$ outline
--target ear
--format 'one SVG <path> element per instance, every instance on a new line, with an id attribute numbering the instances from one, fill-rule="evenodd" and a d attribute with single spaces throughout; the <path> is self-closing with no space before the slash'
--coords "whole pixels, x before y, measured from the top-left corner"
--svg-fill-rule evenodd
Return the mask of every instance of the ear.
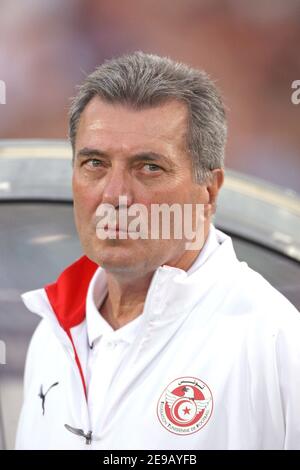
<path id="1" fill-rule="evenodd" d="M 216 210 L 216 204 L 217 198 L 219 191 L 223 184 L 224 180 L 224 170 L 219 168 L 220 169 L 216 169 L 212 170 L 211 175 L 207 183 L 207 191 L 209 195 L 209 200 L 208 204 L 210 205 L 210 215 L 214 214 Z"/>

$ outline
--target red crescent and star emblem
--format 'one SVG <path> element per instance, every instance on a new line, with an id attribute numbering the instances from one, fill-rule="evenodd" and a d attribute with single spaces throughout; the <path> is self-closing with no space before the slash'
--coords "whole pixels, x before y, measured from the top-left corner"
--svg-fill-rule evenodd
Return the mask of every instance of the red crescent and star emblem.
<path id="1" fill-rule="evenodd" d="M 200 430 L 208 421 L 212 413 L 213 407 L 213 399 L 212 394 L 209 388 L 202 380 L 192 377 L 181 377 L 170 383 L 163 392 L 158 402 L 157 412 L 160 423 L 169 431 L 176 434 L 183 435 L 191 434 Z"/>

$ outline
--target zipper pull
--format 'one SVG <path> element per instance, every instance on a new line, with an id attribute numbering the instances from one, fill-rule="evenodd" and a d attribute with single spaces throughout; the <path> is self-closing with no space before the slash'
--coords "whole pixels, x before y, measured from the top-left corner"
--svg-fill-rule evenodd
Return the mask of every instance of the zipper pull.
<path id="1" fill-rule="evenodd" d="M 67 424 L 65 424 L 64 427 L 69 431 L 77 435 L 85 438 L 86 440 L 85 444 L 88 445 L 90 445 L 92 441 L 92 431 L 87 432 L 89 433 L 83 433 L 85 432 L 81 429 L 76 428 L 72 427 Z"/>

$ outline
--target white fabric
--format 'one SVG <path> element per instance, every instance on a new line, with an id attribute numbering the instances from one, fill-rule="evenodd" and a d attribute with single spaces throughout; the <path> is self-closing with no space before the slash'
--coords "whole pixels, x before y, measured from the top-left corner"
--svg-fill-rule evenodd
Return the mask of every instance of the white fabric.
<path id="1" fill-rule="evenodd" d="M 124 342 L 131 343 L 136 334 L 139 323 L 139 316 L 133 321 L 123 327 L 115 331 L 113 329 L 106 320 L 102 317 L 100 308 L 107 294 L 107 289 L 106 276 L 104 270 L 99 267 L 91 280 L 87 296 L 86 320 L 87 326 L 88 339 L 90 346 L 94 346 L 94 341 L 99 340 L 102 335 L 111 337 L 111 341 L 120 340 L 124 339 Z M 196 271 L 200 266 L 204 264 L 211 254 L 216 250 L 219 245 L 215 227 L 211 225 L 207 239 L 197 258 L 188 271 L 189 275 Z M 98 345 L 101 341 L 97 341 Z"/>
<path id="2" fill-rule="evenodd" d="M 100 415 L 91 418 L 69 338 L 57 322 L 43 289 L 25 294 L 23 299 L 27 307 L 45 318 L 38 327 L 31 342 L 26 362 L 24 403 L 19 423 L 16 447 L 20 449 L 228 449 L 300 449 L 300 319 L 299 312 L 277 291 L 258 274 L 236 258 L 230 237 L 216 230 L 219 245 L 199 268 L 191 273 L 165 266 L 157 269 L 152 280 L 134 340 L 128 346 L 119 364 L 113 364 L 114 373 L 105 384 L 101 398 Z M 187 435 L 170 433 L 159 421 L 157 411 L 160 396 L 171 382 L 180 377 L 194 377 L 206 383 L 210 388 L 213 398 L 213 411 L 209 420 L 199 431 Z M 86 375 L 89 349 L 85 322 L 72 330 L 72 336 L 80 336 L 78 352 Z M 86 445 L 85 439 L 66 430 L 64 424 L 94 433 L 91 445 Z M 51 389 L 45 400 L 45 413 L 43 416 L 38 392 L 42 383 L 45 390 L 56 381 L 60 383 Z"/>
<path id="3" fill-rule="evenodd" d="M 114 330 L 105 319 L 101 315 L 101 306 L 107 294 L 107 290 L 106 275 L 104 269 L 98 268 L 92 279 L 88 290 L 86 308 L 86 321 L 88 340 L 90 347 L 87 366 L 86 379 L 88 394 L 88 404 L 91 426 L 93 430 L 101 418 L 102 410 L 106 405 L 106 397 L 112 380 L 119 368 L 121 361 L 132 342 L 135 340 L 142 319 L 141 315 L 118 330 Z M 207 239 L 200 253 L 188 272 L 190 274 L 197 270 L 209 257 L 219 245 L 215 228 L 211 226 Z M 81 347 L 80 343 L 81 339 L 78 342 L 79 335 L 73 331 L 73 337 L 77 349 Z"/>
<path id="4" fill-rule="evenodd" d="M 214 226 L 210 224 L 210 229 L 206 240 L 198 256 L 193 264 L 189 269 L 188 272 L 187 270 L 188 275 L 192 274 L 200 268 L 209 258 L 219 246 L 219 240 L 218 242 L 217 232 Z"/>
<path id="5" fill-rule="evenodd" d="M 88 397 L 88 405 L 91 424 L 93 429 L 101 418 L 101 411 L 106 405 L 106 398 L 111 381 L 119 367 L 120 363 L 126 352 L 136 335 L 138 326 L 141 321 L 141 316 L 139 316 L 129 323 L 115 331 L 101 315 L 97 306 L 101 305 L 106 295 L 107 289 L 105 272 L 100 267 L 94 275 L 88 290 L 86 308 L 86 320 L 89 346 L 89 351 L 86 378 Z"/>

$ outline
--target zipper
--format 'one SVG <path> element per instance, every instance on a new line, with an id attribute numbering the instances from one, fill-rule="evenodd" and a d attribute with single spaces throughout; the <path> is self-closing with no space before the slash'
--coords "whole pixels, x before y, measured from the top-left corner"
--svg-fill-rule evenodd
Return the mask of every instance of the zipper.
<path id="1" fill-rule="evenodd" d="M 82 429 L 76 428 L 75 428 L 67 424 L 64 425 L 64 426 L 68 431 L 73 433 L 78 436 L 83 437 L 86 439 L 85 444 L 87 445 L 91 445 L 92 441 L 92 431 L 88 431 L 86 434 Z"/>

